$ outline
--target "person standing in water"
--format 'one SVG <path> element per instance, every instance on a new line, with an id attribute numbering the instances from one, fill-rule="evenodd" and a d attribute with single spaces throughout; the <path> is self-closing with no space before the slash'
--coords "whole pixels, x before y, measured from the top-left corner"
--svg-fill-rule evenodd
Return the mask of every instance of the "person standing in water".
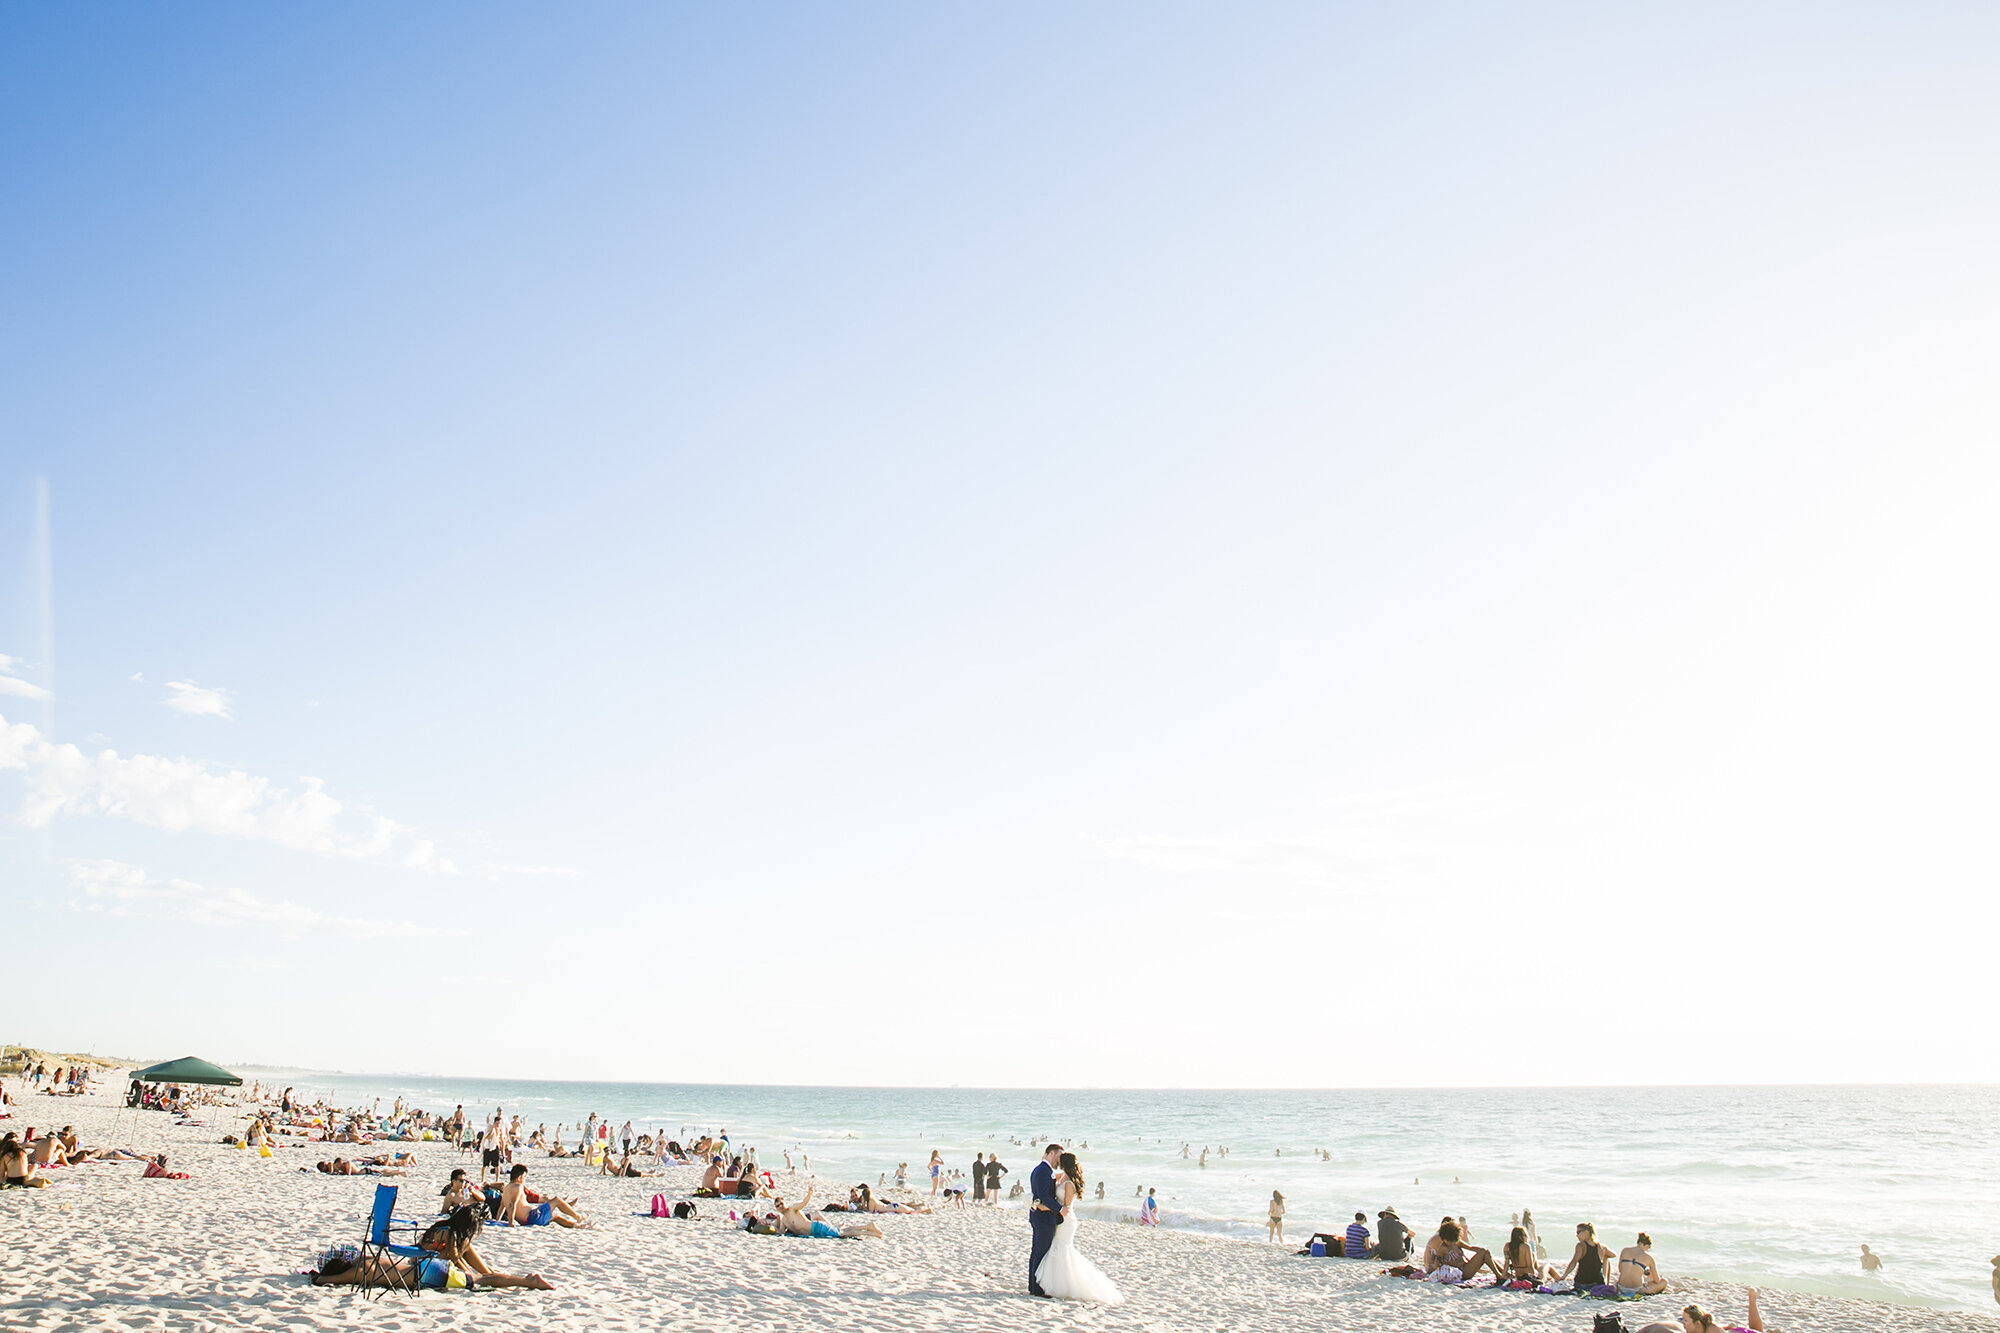
<path id="1" fill-rule="evenodd" d="M 1879 1270 L 1881 1263 L 1879 1257 L 1872 1253 L 1868 1244 L 1862 1244 L 1860 1262 L 1863 1272 L 1873 1272 Z"/>

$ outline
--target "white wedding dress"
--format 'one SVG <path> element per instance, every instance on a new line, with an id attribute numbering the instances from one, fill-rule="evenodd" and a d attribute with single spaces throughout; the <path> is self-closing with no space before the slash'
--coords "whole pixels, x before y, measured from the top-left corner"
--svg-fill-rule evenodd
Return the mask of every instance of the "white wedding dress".
<path id="1" fill-rule="evenodd" d="M 1050 1249 L 1036 1273 L 1038 1283 L 1046 1294 L 1057 1299 L 1115 1305 L 1123 1302 L 1123 1295 L 1105 1273 L 1074 1247 L 1079 1222 L 1075 1209 L 1055 1230 Z"/>

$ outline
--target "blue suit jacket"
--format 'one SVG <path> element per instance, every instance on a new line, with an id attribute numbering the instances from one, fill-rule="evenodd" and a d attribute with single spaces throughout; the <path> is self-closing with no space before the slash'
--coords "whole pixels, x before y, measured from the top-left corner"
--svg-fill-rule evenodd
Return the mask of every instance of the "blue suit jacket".
<path id="1" fill-rule="evenodd" d="M 1030 1175 L 1030 1190 L 1033 1199 L 1045 1205 L 1047 1212 L 1031 1211 L 1030 1222 L 1051 1225 L 1060 1220 L 1060 1199 L 1056 1189 L 1054 1172 L 1046 1161 L 1038 1163 Z"/>

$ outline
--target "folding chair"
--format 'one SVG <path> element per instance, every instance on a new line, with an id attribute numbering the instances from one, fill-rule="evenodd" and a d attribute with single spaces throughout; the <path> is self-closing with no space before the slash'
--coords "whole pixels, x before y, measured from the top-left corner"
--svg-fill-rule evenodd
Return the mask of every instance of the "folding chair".
<path id="1" fill-rule="evenodd" d="M 367 1234 L 360 1248 L 363 1296 L 370 1296 L 389 1289 L 405 1290 L 413 1294 L 421 1292 L 416 1263 L 406 1273 L 393 1263 L 398 1259 L 421 1259 L 429 1253 L 416 1244 L 404 1245 L 390 1243 L 391 1227 L 406 1229 L 414 1241 L 420 1232 L 420 1224 L 413 1220 L 394 1217 L 393 1212 L 399 1191 L 399 1186 L 378 1183 L 369 1217 Z M 384 1281 L 372 1281 L 371 1274 L 378 1271 L 382 1274 Z"/>

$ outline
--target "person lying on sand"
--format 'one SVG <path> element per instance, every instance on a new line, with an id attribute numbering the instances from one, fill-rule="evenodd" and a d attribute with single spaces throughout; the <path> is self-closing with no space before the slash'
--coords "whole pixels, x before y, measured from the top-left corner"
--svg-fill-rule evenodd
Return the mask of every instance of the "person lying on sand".
<path id="1" fill-rule="evenodd" d="M 868 1186 L 863 1183 L 850 1196 L 850 1210 L 869 1213 L 908 1214 L 922 1213 L 927 1215 L 931 1210 L 923 1203 L 902 1204 L 875 1198 Z"/>
<path id="2" fill-rule="evenodd" d="M 525 1179 L 528 1169 L 525 1165 L 517 1164 L 511 1169 L 507 1182 L 503 1188 L 498 1216 L 518 1226 L 544 1226 L 553 1223 L 566 1228 L 587 1227 L 589 1222 L 566 1201 L 549 1197 L 538 1203 L 530 1203 L 526 1197 Z"/>
<path id="3" fill-rule="evenodd" d="M 810 1238 L 856 1238 L 862 1236 L 885 1238 L 877 1225 L 871 1221 L 837 1228 L 818 1217 L 809 1216 L 807 1210 L 814 1188 L 809 1184 L 805 1196 L 796 1205 L 788 1205 L 782 1197 L 773 1195 L 773 1202 L 778 1212 L 780 1229 L 786 1234 Z"/>
<path id="4" fill-rule="evenodd" d="M 1751 1288 L 1748 1292 L 1747 1324 L 1724 1327 L 1699 1304 L 1690 1304 L 1684 1307 L 1678 1323 L 1656 1321 L 1640 1327 L 1635 1333 L 1764 1333 L 1765 1327 L 1761 1320 L 1758 1304 L 1758 1291 Z"/>
<path id="5" fill-rule="evenodd" d="M 1435 1252 L 1427 1246 L 1425 1271 L 1428 1276 L 1447 1269 L 1458 1272 L 1462 1280 L 1470 1280 L 1482 1269 L 1490 1269 L 1496 1278 L 1505 1280 L 1506 1276 L 1488 1250 L 1462 1243 L 1459 1225 L 1454 1221 L 1448 1220 L 1441 1224 L 1438 1239 L 1443 1244 Z"/>
<path id="6" fill-rule="evenodd" d="M 330 1259 L 311 1279 L 314 1286 L 358 1284 L 410 1284 L 432 1289 L 470 1289 L 475 1287 L 555 1289 L 537 1273 L 517 1276 L 495 1272 L 482 1260 L 472 1243 L 483 1227 L 476 1209 L 462 1206 L 448 1218 L 430 1227 L 419 1240 L 420 1247 L 432 1253 L 419 1257 L 373 1257 L 359 1263 L 341 1258 Z"/>

